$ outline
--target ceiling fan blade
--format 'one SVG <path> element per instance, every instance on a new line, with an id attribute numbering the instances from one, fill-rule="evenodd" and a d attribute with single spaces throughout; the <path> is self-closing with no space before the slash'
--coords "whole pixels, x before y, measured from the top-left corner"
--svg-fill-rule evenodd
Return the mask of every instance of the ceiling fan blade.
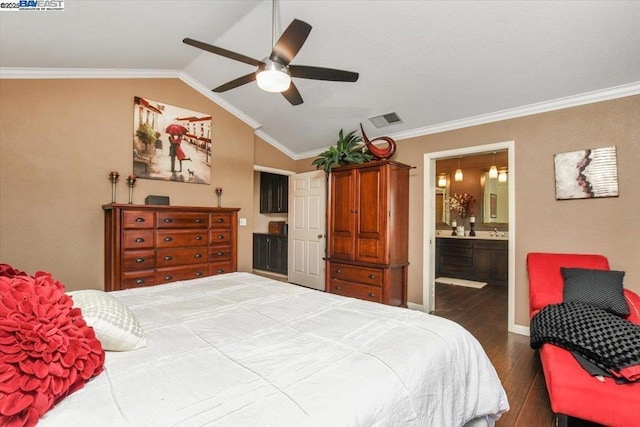
<path id="1" fill-rule="evenodd" d="M 256 76 L 255 72 L 251 73 L 233 80 L 229 82 L 219 86 L 213 89 L 213 92 L 220 93 L 238 87 L 256 80 Z"/>
<path id="2" fill-rule="evenodd" d="M 294 19 L 280 37 L 273 48 L 269 59 L 273 61 L 288 65 L 296 55 L 306 40 L 312 28 L 308 23 L 297 19 Z"/>
<path id="3" fill-rule="evenodd" d="M 183 43 L 187 44 L 206 51 L 222 56 L 241 62 L 251 65 L 256 66 L 263 64 L 263 62 L 241 54 L 192 39 L 188 38 L 183 39 Z"/>
<path id="4" fill-rule="evenodd" d="M 292 81 L 289 87 L 286 91 L 282 92 L 282 94 L 293 106 L 299 105 L 303 103 L 303 100 L 297 88 L 293 82 Z"/>
<path id="5" fill-rule="evenodd" d="M 360 73 L 341 70 L 327 68 L 299 65 L 289 65 L 289 71 L 292 77 L 320 80 L 334 81 L 351 82 L 357 81 Z"/>

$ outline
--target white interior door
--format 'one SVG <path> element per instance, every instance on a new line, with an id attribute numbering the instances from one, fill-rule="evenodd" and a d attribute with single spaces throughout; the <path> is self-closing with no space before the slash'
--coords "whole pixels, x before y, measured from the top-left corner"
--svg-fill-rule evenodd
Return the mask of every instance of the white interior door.
<path id="1" fill-rule="evenodd" d="M 325 255 L 326 241 L 326 175 L 323 170 L 291 175 L 289 185 L 289 228 L 288 233 L 289 249 L 288 280 L 293 283 L 320 290 L 325 290 L 325 264 L 323 259 Z"/>

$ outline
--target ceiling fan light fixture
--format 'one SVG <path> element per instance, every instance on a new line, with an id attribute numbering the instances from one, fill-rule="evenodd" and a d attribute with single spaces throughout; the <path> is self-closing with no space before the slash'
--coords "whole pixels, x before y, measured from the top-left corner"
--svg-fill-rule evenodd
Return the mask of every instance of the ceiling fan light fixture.
<path id="1" fill-rule="evenodd" d="M 257 84 L 264 91 L 277 93 L 286 91 L 289 87 L 291 83 L 291 77 L 286 66 L 270 60 L 266 59 L 262 61 L 266 64 L 259 66 L 256 75 Z"/>

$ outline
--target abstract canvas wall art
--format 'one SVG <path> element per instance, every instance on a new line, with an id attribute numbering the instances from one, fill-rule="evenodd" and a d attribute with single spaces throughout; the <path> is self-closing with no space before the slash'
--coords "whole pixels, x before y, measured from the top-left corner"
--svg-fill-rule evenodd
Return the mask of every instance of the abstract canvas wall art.
<path id="1" fill-rule="evenodd" d="M 606 147 L 554 154 L 555 173 L 556 195 L 556 200 L 608 197 L 618 197 L 617 159 L 616 146 Z"/>
<path id="2" fill-rule="evenodd" d="M 133 170 L 135 175 L 140 178 L 167 180 L 191 183 L 210 184 L 211 166 L 211 137 L 212 119 L 211 115 L 201 113 L 139 97 L 134 97 L 133 159 Z"/>

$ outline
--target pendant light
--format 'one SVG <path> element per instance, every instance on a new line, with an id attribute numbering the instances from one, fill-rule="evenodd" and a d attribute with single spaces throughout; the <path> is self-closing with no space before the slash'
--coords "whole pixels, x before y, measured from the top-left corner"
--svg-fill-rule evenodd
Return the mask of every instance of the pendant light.
<path id="1" fill-rule="evenodd" d="M 501 170 L 498 175 L 498 182 L 505 183 L 503 182 L 507 182 L 507 171 L 505 170 Z"/>
<path id="2" fill-rule="evenodd" d="M 460 167 L 460 158 L 462 157 L 459 157 L 458 160 L 458 168 L 455 172 L 454 179 L 458 182 L 463 181 L 463 175 L 462 171 Z"/>
<path id="3" fill-rule="evenodd" d="M 490 167 L 489 174 L 489 178 L 494 178 L 492 179 L 498 178 L 498 172 L 497 168 L 495 164 L 495 151 L 493 154 L 492 166 Z"/>
<path id="4" fill-rule="evenodd" d="M 440 175 L 438 178 L 438 187 L 445 188 L 447 184 L 447 179 L 446 175 Z"/>

